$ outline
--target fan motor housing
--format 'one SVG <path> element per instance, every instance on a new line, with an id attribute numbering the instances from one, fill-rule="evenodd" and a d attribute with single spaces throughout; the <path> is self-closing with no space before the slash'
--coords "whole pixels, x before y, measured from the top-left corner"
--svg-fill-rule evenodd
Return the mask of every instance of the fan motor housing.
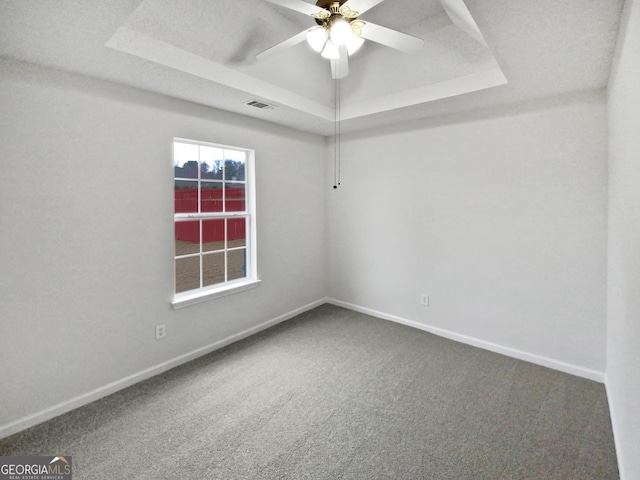
<path id="1" fill-rule="evenodd" d="M 332 5 L 337 3 L 340 7 L 341 6 L 348 1 L 346 0 L 319 0 L 316 2 L 316 6 L 317 6 L 324 9 L 329 10 Z"/>

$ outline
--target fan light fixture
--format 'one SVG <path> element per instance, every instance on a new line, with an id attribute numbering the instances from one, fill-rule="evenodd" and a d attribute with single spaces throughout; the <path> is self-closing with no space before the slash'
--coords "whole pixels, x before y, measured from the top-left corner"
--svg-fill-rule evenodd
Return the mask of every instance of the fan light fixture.
<path id="1" fill-rule="evenodd" d="M 364 44 L 364 39 L 360 37 L 364 22 L 356 19 L 359 14 L 355 11 L 340 5 L 345 2 L 333 2 L 315 16 L 318 26 L 308 30 L 306 34 L 306 38 L 309 45 L 314 51 L 321 53 L 322 57 L 333 60 L 340 59 L 340 46 L 346 46 L 347 57 L 353 54 Z"/>

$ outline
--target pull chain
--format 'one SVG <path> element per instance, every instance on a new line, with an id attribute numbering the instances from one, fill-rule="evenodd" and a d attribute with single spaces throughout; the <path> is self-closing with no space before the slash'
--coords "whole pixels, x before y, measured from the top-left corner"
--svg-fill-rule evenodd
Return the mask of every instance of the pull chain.
<path id="1" fill-rule="evenodd" d="M 341 178 L 341 152 L 340 137 L 341 133 L 340 129 L 341 105 L 340 99 L 341 95 L 340 86 L 340 80 L 335 78 L 335 105 L 334 109 L 335 113 L 334 130 L 334 183 L 333 188 L 337 189 L 340 184 Z"/>

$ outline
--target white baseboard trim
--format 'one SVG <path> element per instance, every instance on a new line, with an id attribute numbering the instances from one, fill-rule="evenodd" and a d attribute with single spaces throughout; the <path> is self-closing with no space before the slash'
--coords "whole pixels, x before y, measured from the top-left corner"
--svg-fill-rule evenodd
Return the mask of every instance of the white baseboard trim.
<path id="1" fill-rule="evenodd" d="M 243 339 L 314 308 L 325 303 L 327 299 L 323 298 L 250 328 L 208 345 L 156 365 L 73 398 L 53 406 L 4 425 L 0 426 L 0 439 L 8 436 L 80 407 L 159 374 Z"/>
<path id="2" fill-rule="evenodd" d="M 462 343 L 477 347 L 514 358 L 532 363 L 598 382 L 604 383 L 604 373 L 530 353 L 509 347 L 496 344 L 443 329 L 374 310 L 331 298 L 326 298 L 328 303 L 362 313 L 378 318 L 391 321 L 418 329 Z"/>
<path id="3" fill-rule="evenodd" d="M 627 478 L 625 471 L 625 464 L 623 460 L 619 429 L 618 428 L 620 424 L 617 422 L 618 417 L 616 413 L 617 409 L 616 405 L 611 396 L 609 384 L 607 376 L 605 374 L 605 389 L 607 397 L 609 412 L 616 451 L 620 480 L 626 480 Z"/>

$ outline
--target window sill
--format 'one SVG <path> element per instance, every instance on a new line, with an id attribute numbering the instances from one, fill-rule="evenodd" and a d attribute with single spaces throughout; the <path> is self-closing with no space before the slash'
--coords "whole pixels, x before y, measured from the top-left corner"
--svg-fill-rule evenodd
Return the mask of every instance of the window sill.
<path id="1" fill-rule="evenodd" d="M 193 292 L 180 293 L 175 295 L 171 303 L 174 310 L 180 309 L 192 305 L 204 302 L 225 296 L 237 293 L 258 287 L 260 283 L 260 279 L 244 279 L 237 282 L 227 284 L 221 287 L 214 287 Z"/>

